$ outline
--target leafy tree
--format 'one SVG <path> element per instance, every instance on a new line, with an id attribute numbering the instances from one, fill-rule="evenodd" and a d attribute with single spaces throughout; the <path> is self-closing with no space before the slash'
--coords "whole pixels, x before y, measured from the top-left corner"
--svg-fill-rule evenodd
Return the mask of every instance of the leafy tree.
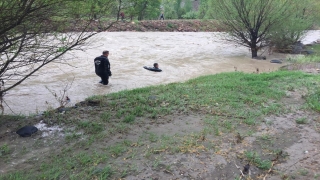
<path id="1" fill-rule="evenodd" d="M 305 36 L 306 30 L 311 28 L 314 22 L 315 18 L 314 14 L 316 14 L 316 12 L 312 5 L 311 1 L 306 0 L 303 4 L 300 3 L 295 5 L 293 8 L 294 12 L 294 16 L 292 16 L 288 17 L 285 21 L 280 24 L 279 24 L 271 29 L 269 34 L 267 37 L 269 44 L 268 45 L 273 47 L 277 52 L 291 53 L 292 49 L 292 46 L 299 41 Z"/>
<path id="2" fill-rule="evenodd" d="M 39 0 L 2 0 L 0 3 L 0 90 L 0 98 L 1 102 L 5 93 L 17 86 L 27 79 L 36 74 L 37 71 L 51 62 L 60 62 L 66 60 L 65 53 L 74 49 L 79 49 L 86 40 L 98 32 L 89 32 L 89 26 L 95 16 L 106 14 L 109 10 L 101 7 L 107 7 L 108 3 L 112 3 L 113 0 Z M 69 27 L 73 27 L 77 32 L 60 33 L 67 31 Z M 84 7 L 83 11 L 75 7 Z M 103 3 L 107 6 L 100 6 L 100 3 Z"/>
<path id="3" fill-rule="evenodd" d="M 130 17 L 130 20 L 132 20 L 136 17 L 138 20 L 149 19 L 156 19 L 160 13 L 160 9 L 161 1 L 159 0 L 152 0 L 154 1 L 146 0 L 118 0 L 123 4 L 119 5 L 119 9 L 123 10 L 125 14 Z"/>
<path id="4" fill-rule="evenodd" d="M 181 19 L 183 14 L 185 14 L 185 9 L 181 7 L 182 0 L 176 0 L 174 4 L 174 9 L 177 15 L 177 18 L 180 19 Z"/>
<path id="5" fill-rule="evenodd" d="M 203 19 L 207 17 L 206 14 L 207 16 L 208 8 L 209 8 L 208 4 L 208 0 L 201 0 L 199 5 L 198 12 L 198 17 L 199 19 Z"/>
<path id="6" fill-rule="evenodd" d="M 168 19 L 175 19 L 177 18 L 177 14 L 175 10 L 175 5 L 176 1 L 174 0 L 162 0 L 162 11 L 164 11 L 165 18 Z"/>
<path id="7" fill-rule="evenodd" d="M 229 0 L 211 0 L 210 3 L 211 17 L 220 20 L 225 26 L 228 30 L 231 36 L 230 40 L 234 41 L 242 45 L 246 46 L 250 48 L 252 53 L 252 57 L 257 57 L 257 53 L 259 49 L 263 47 L 268 45 L 268 39 L 271 31 L 275 28 L 279 27 L 287 21 L 291 21 L 293 23 L 298 23 L 294 17 L 301 13 L 296 11 L 298 6 L 307 2 L 302 3 L 297 0 Z"/>
<path id="8" fill-rule="evenodd" d="M 89 18 L 99 19 L 99 18 L 107 16 L 111 14 L 112 10 L 116 4 L 116 1 L 106 0 L 67 0 L 65 4 L 65 8 L 59 10 L 60 12 L 62 11 L 69 18 L 86 18 L 91 19 Z"/>

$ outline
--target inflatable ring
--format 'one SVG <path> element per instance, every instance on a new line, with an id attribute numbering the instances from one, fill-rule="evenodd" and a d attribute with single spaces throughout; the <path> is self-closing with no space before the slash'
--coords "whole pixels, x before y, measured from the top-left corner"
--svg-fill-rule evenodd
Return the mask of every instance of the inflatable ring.
<path id="1" fill-rule="evenodd" d="M 157 72 L 161 72 L 162 70 L 158 68 L 150 67 L 145 66 L 142 68 L 152 71 Z"/>

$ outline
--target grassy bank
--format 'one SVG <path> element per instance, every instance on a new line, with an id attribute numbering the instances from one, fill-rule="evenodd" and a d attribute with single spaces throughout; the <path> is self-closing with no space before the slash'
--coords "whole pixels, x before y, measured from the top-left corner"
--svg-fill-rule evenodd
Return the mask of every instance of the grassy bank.
<path id="1" fill-rule="evenodd" d="M 9 165 L 13 160 L 12 153 L 23 155 L 38 151 L 45 146 L 50 148 L 41 154 L 41 158 L 29 157 L 24 161 L 25 168 L 17 170 L 1 175 L 0 179 L 12 180 L 25 179 L 118 179 L 130 176 L 137 176 L 144 169 L 140 167 L 144 165 L 155 171 L 161 169 L 168 173 L 174 172 L 177 167 L 174 163 L 162 163 L 165 155 L 209 153 L 213 156 L 221 151 L 220 143 L 237 134 L 239 139 L 250 136 L 258 131 L 258 127 L 265 117 L 272 115 L 279 115 L 300 109 L 312 109 L 319 111 L 320 92 L 318 91 L 320 76 L 307 74 L 301 72 L 280 71 L 271 73 L 257 74 L 247 74 L 240 72 L 224 73 L 196 78 L 183 83 L 178 83 L 142 88 L 115 93 L 104 96 L 93 96 L 88 98 L 77 107 L 63 114 L 52 112 L 47 112 L 42 120 L 50 125 L 58 125 L 65 128 L 64 136 L 54 138 L 50 141 L 38 137 L 33 144 L 13 148 L 10 143 L 2 144 L 0 156 L 1 160 Z M 190 116 L 197 118 L 202 125 L 201 128 L 183 132 L 170 132 L 156 133 L 152 131 L 152 125 L 167 125 L 176 118 L 183 117 L 182 122 L 187 125 L 192 122 L 186 118 Z M 261 173 L 271 168 L 271 160 L 260 151 L 255 151 L 248 149 L 237 157 L 238 161 L 248 161 L 260 168 Z M 292 108 L 284 100 L 292 91 L 299 92 L 308 92 L 305 96 L 305 102 L 298 107 Z M 266 150 L 272 154 L 276 154 L 278 149 L 267 145 Z M 262 136 L 262 139 L 267 140 L 273 137 Z M 6 124 L 3 119 L 1 123 Z"/>

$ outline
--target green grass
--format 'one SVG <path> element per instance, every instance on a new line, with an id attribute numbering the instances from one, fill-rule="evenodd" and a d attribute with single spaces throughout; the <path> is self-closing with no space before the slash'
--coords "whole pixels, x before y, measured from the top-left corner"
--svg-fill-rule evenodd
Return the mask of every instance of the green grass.
<path id="1" fill-rule="evenodd" d="M 7 155 L 8 153 L 9 155 L 10 149 L 8 145 L 8 144 L 5 144 L 1 146 L 0 149 L 0 157 L 3 156 Z"/>
<path id="2" fill-rule="evenodd" d="M 300 175 L 305 176 L 310 172 L 306 169 L 300 169 L 299 172 Z"/>
<path id="3" fill-rule="evenodd" d="M 315 56 L 313 57 L 318 56 L 320 56 L 320 44 L 315 44 L 317 45 L 314 45 L 308 48 L 309 50 L 313 51 Z"/>
<path id="4" fill-rule="evenodd" d="M 298 118 L 297 120 L 296 118 L 296 123 L 299 124 L 307 124 L 308 122 L 307 118 Z"/>
<path id="5" fill-rule="evenodd" d="M 314 93 L 310 93 L 307 97 L 306 99 L 309 106 L 309 107 L 318 112 L 320 112 L 320 90 L 316 90 Z"/>
<path id="6" fill-rule="evenodd" d="M 250 151 L 246 151 L 245 154 L 246 159 L 251 163 L 255 164 L 257 167 L 263 170 L 267 170 L 271 168 L 272 162 L 269 160 L 263 160 L 256 152 Z"/>
<path id="7" fill-rule="evenodd" d="M 183 83 L 173 83 L 169 84 L 123 91 L 106 95 L 88 97 L 85 101 L 93 103 L 89 111 L 82 112 L 82 106 L 63 115 L 53 113 L 46 116 L 46 121 L 61 124 L 67 127 L 73 127 L 65 137 L 66 143 L 62 145 L 58 145 L 41 161 L 30 161 L 34 166 L 30 169 L 8 173 L 0 176 L 1 179 L 118 179 L 131 173 L 131 169 L 136 169 L 133 164 L 123 167 L 117 166 L 115 160 L 143 158 L 147 158 L 151 167 L 155 168 L 159 167 L 160 159 L 151 159 L 155 156 L 161 157 L 162 153 L 174 154 L 179 153 L 199 153 L 209 150 L 216 151 L 219 145 L 218 141 L 202 140 L 209 137 L 218 138 L 224 138 L 224 134 L 232 133 L 241 127 L 241 133 L 245 135 L 251 135 L 256 131 L 255 126 L 259 124 L 265 116 L 284 113 L 289 111 L 282 101 L 286 96 L 287 91 L 307 90 L 306 103 L 309 109 L 320 111 L 320 93 L 317 89 L 320 81 L 320 76 L 307 74 L 300 72 L 278 71 L 277 72 L 257 74 L 247 74 L 240 72 L 224 73 L 196 78 Z M 131 140 L 121 139 L 136 127 L 142 128 L 150 122 L 156 123 L 161 122 L 159 118 L 174 114 L 191 114 L 197 113 L 204 117 L 203 122 L 204 128 L 198 132 L 178 132 L 173 135 L 159 135 L 152 132 L 146 132 L 137 140 Z M 244 154 L 246 159 L 264 170 L 270 168 L 271 162 L 267 160 L 263 160 L 257 153 L 248 151 Z M 10 150 L 10 143 L 7 148 L 4 144 L 0 148 L 2 155 Z M 266 142 L 270 141 L 271 136 L 265 135 L 260 138 Z"/>

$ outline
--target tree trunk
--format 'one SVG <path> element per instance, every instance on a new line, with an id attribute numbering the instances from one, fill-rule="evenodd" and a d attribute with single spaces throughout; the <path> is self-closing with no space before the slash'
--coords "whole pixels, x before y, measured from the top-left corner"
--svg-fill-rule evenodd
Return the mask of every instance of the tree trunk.
<path id="1" fill-rule="evenodd" d="M 258 51 L 257 48 L 253 48 L 251 47 L 252 58 L 257 57 L 258 52 L 257 54 Z"/>
<path id="2" fill-rule="evenodd" d="M 258 55 L 258 50 L 256 42 L 256 40 L 257 39 L 253 38 L 251 40 L 250 46 L 251 48 L 252 58 L 254 58 L 258 56 L 257 53 Z"/>

